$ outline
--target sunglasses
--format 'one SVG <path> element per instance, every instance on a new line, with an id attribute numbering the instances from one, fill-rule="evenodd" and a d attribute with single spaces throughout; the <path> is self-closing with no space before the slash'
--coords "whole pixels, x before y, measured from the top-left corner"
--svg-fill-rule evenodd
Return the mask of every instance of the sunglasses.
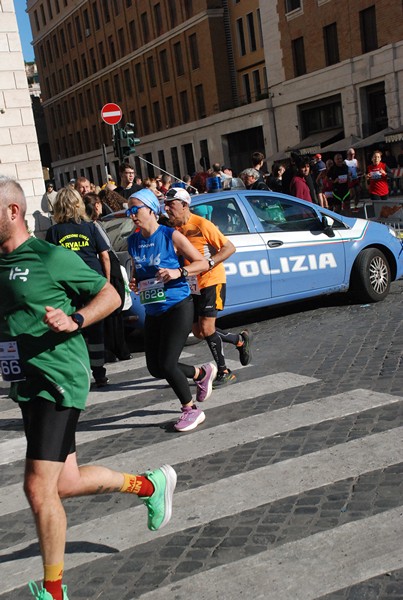
<path id="1" fill-rule="evenodd" d="M 126 210 L 126 217 L 130 217 L 132 215 L 136 215 L 141 208 L 146 207 L 146 205 L 141 205 L 139 206 L 133 206 L 130 208 Z"/>

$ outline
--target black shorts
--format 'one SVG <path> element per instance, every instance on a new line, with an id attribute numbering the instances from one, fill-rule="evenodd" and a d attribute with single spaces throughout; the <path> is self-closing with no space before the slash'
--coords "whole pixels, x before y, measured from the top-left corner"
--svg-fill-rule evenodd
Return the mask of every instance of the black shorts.
<path id="1" fill-rule="evenodd" d="M 64 463 L 68 455 L 74 452 L 76 448 L 75 439 L 76 426 L 81 412 L 78 408 L 67 408 L 45 399 L 38 397 L 28 401 L 19 403 L 22 413 L 25 433 L 27 441 L 27 447 L 26 458 L 36 460 L 45 460 Z"/>
<path id="2" fill-rule="evenodd" d="M 341 204 L 341 203 L 350 201 L 351 197 L 350 196 L 350 190 L 345 191 L 347 190 L 337 190 L 337 192 L 336 193 L 334 189 L 333 192 L 333 197 L 337 202 Z"/>
<path id="3" fill-rule="evenodd" d="M 224 308 L 226 296 L 226 283 L 223 284 L 218 284 L 204 288 L 200 290 L 200 295 L 198 294 L 193 295 L 194 309 L 194 315 L 193 322 L 197 324 L 199 317 L 217 317 L 217 312 L 223 310 Z"/>

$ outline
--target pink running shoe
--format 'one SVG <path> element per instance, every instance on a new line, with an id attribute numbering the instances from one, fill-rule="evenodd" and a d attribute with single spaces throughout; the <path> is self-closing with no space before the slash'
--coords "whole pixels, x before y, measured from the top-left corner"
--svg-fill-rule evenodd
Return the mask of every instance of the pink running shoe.
<path id="1" fill-rule="evenodd" d="M 195 381 L 197 388 L 196 397 L 196 401 L 202 402 L 208 399 L 212 393 L 213 381 L 215 380 L 217 373 L 217 368 L 215 364 L 211 362 L 201 365 L 201 367 L 205 372 L 205 376 L 199 381 Z"/>
<path id="2" fill-rule="evenodd" d="M 194 405 L 190 407 L 182 407 L 182 415 L 175 424 L 174 427 L 178 432 L 184 432 L 192 430 L 196 428 L 200 423 L 204 422 L 205 418 L 205 413 L 199 409 Z"/>

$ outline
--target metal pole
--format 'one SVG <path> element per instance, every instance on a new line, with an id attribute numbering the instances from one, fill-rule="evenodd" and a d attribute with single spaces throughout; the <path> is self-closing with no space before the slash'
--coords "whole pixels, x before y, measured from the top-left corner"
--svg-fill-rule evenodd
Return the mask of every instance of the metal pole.
<path id="1" fill-rule="evenodd" d="M 109 175 L 108 171 L 107 158 L 106 149 L 106 145 L 104 144 L 102 144 L 102 151 L 104 163 L 105 170 L 106 176 L 106 182 L 108 182 L 108 175 Z"/>
<path id="2" fill-rule="evenodd" d="M 156 165 L 140 156 L 138 156 L 138 158 L 146 163 L 151 165 L 159 170 L 172 177 L 176 180 L 182 183 L 196 191 L 197 194 L 198 192 L 197 188 L 189 184 L 188 184 L 179 178 L 172 174 L 166 171 L 157 165 Z"/>

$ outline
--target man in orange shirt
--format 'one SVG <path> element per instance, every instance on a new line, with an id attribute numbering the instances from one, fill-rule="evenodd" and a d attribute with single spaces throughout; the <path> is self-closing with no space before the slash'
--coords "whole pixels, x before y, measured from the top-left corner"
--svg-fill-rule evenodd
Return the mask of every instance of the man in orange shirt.
<path id="1" fill-rule="evenodd" d="M 226 289 L 226 276 L 223 262 L 235 252 L 235 246 L 220 231 L 213 223 L 206 219 L 190 212 L 191 197 L 186 190 L 179 188 L 172 188 L 166 193 L 165 206 L 171 224 L 188 238 L 191 243 L 208 260 L 210 268 L 207 272 L 199 274 L 195 280 L 189 282 L 191 287 L 195 309 L 193 328 L 193 333 L 196 337 L 206 340 L 217 366 L 217 375 L 213 384 L 214 388 L 235 382 L 236 376 L 226 367 L 222 341 L 233 344 L 238 348 L 241 365 L 247 365 L 251 360 L 251 334 L 247 329 L 238 334 L 233 334 L 216 328 L 217 312 L 224 309 Z"/>

